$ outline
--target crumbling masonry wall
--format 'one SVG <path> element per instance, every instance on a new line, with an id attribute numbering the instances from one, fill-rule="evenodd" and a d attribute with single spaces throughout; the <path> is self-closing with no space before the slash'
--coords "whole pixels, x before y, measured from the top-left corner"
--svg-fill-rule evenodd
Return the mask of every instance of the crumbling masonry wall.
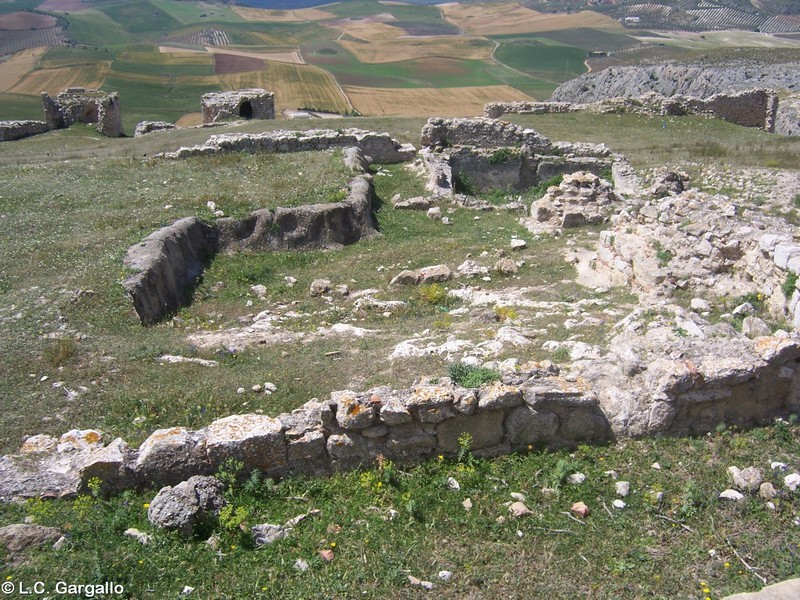
<path id="1" fill-rule="evenodd" d="M 68 127 L 74 123 L 94 123 L 99 132 L 109 137 L 121 137 L 123 133 L 120 102 L 116 92 L 106 93 L 99 90 L 80 88 L 68 88 L 52 99 L 46 92 L 42 92 L 42 98 L 45 117 L 45 121 L 50 129 L 58 129 Z"/>
<path id="2" fill-rule="evenodd" d="M 528 114 L 547 114 L 583 111 L 602 113 L 626 113 L 656 115 L 687 115 L 696 114 L 725 120 L 742 126 L 760 128 L 774 134 L 779 103 L 777 94 L 774 90 L 762 89 L 754 89 L 746 91 L 716 94 L 705 99 L 679 95 L 668 97 L 652 92 L 636 98 L 612 98 L 584 104 L 564 102 L 529 102 L 525 101 L 488 103 L 484 108 L 484 116 L 496 119 L 507 113 Z"/>
<path id="3" fill-rule="evenodd" d="M 0 142 L 5 141 L 12 141 L 44 133 L 50 130 L 46 122 L 31 120 L 17 120 L 15 121 L 0 121 Z"/>
<path id="4" fill-rule="evenodd" d="M 254 88 L 232 91 L 208 93 L 203 95 L 201 99 L 201 106 L 203 123 L 208 124 L 231 118 L 254 119 L 275 119 L 275 111 L 274 94 L 263 89 Z"/>

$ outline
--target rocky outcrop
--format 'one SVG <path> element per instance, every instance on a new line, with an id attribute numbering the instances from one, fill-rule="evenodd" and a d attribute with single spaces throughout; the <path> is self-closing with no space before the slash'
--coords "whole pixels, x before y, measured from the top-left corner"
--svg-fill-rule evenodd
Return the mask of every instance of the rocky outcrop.
<path id="1" fill-rule="evenodd" d="M 180 148 L 176 151 L 158 155 L 166 158 L 177 159 L 231 152 L 272 153 L 301 152 L 355 147 L 360 149 L 366 157 L 377 163 L 396 163 L 412 160 L 417 151 L 409 144 L 400 144 L 387 133 L 379 133 L 358 129 L 338 130 L 278 131 L 257 134 L 223 134 L 211 136 L 204 145 Z"/>
<path id="2" fill-rule="evenodd" d="M 163 121 L 143 121 L 136 125 L 134 137 L 140 137 L 147 134 L 160 131 L 168 131 L 176 129 L 175 125 L 171 123 Z"/>
<path id="3" fill-rule="evenodd" d="M 184 218 L 155 232 L 128 250 L 124 262 L 126 267 L 136 271 L 121 284 L 131 297 L 137 314 L 143 324 L 153 324 L 190 302 L 194 287 L 208 262 L 219 252 L 294 250 L 317 248 L 333 249 L 356 242 L 377 232 L 372 209 L 374 192 L 371 176 L 361 175 L 349 181 L 347 197 L 343 202 L 260 210 L 241 220 L 224 217 L 210 224 L 194 217 Z"/>
<path id="4" fill-rule="evenodd" d="M 47 123 L 41 121 L 29 120 L 17 120 L 15 121 L 0 121 L 0 142 L 5 141 L 12 141 L 41 134 L 47 132 L 50 128 Z"/>
<path id="5" fill-rule="evenodd" d="M 602 71 L 584 74 L 559 86 L 550 97 L 553 102 L 588 103 L 615 97 L 637 97 L 649 92 L 655 92 L 663 96 L 683 95 L 706 99 L 715 94 L 762 88 L 796 91 L 800 86 L 796 73 L 800 70 L 800 63 L 794 62 L 770 65 L 742 62 L 737 64 L 725 65 L 662 63 L 650 66 L 629 66 L 611 67 Z"/>
<path id="6" fill-rule="evenodd" d="M 233 91 L 217 92 L 204 94 L 201 99 L 201 109 L 204 124 L 210 124 L 226 119 L 234 118 L 243 119 L 275 119 L 275 109 L 274 94 L 263 89 L 254 88 L 252 89 L 242 89 Z"/>
<path id="7" fill-rule="evenodd" d="M 792 136 L 800 135 L 800 95 L 793 95 L 780 100 L 776 116 L 775 133 L 783 135 Z"/>
<path id="8" fill-rule="evenodd" d="M 49 127 L 53 129 L 68 127 L 74 123 L 94 123 L 99 132 L 109 137 L 119 137 L 123 135 L 120 101 L 116 92 L 107 93 L 100 90 L 81 88 L 67 88 L 52 99 L 47 93 L 43 92 L 42 97 L 45 119 Z"/>
<path id="9" fill-rule="evenodd" d="M 621 113 L 672 116 L 699 115 L 722 119 L 743 126 L 760 128 L 770 132 L 775 132 L 779 105 L 778 94 L 772 90 L 759 88 L 740 91 L 714 94 L 707 98 L 702 98 L 677 94 L 668 97 L 651 91 L 639 96 L 620 96 L 600 99 L 592 102 L 575 103 L 565 102 L 529 102 L 491 103 L 484 106 L 484 113 L 487 117 L 496 118 L 508 113 L 527 114 L 546 114 L 584 111 L 605 114 L 616 114 Z"/>

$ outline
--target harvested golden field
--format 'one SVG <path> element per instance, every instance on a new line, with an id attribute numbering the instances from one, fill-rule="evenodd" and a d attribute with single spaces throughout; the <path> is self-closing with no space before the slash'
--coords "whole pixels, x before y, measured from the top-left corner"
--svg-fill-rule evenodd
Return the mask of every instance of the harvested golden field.
<path id="1" fill-rule="evenodd" d="M 288 109 L 307 108 L 314 108 L 344 113 L 352 109 L 332 76 L 322 69 L 309 65 L 299 65 L 276 62 L 267 62 L 264 70 L 256 72 L 220 75 L 219 80 L 224 89 L 255 88 L 263 88 L 275 92 L 276 112 Z"/>
<path id="2" fill-rule="evenodd" d="M 53 95 L 58 93 L 69 87 L 101 88 L 110 71 L 110 61 L 77 66 L 73 66 L 49 69 L 42 69 L 32 72 L 20 79 L 17 83 L 6 90 L 11 93 L 27 95 L 37 95 L 43 91 Z"/>
<path id="3" fill-rule="evenodd" d="M 48 15 L 26 12 L 15 12 L 7 14 L 0 15 L 0 30 L 23 30 L 40 29 L 54 27 L 57 23 L 56 18 Z"/>
<path id="4" fill-rule="evenodd" d="M 467 32 L 477 35 L 492 35 L 533 33 L 569 29 L 578 27 L 622 30 L 621 24 L 613 18 L 590 11 L 583 11 L 572 14 L 553 14 L 541 13 L 524 7 L 516 3 L 500 4 L 463 5 L 458 3 L 440 5 L 446 19 Z"/>
<path id="5" fill-rule="evenodd" d="M 403 29 L 388 24 L 384 22 L 375 22 L 353 21 L 346 21 L 337 23 L 335 27 L 352 37 L 365 42 L 381 42 L 392 41 L 406 34 Z M 362 42 L 354 42 L 358 44 Z"/>
<path id="6" fill-rule="evenodd" d="M 345 91 L 356 109 L 366 116 L 428 116 L 432 115 L 456 117 L 483 115 L 483 104 L 496 101 L 532 100 L 529 96 L 518 90 L 509 86 L 495 86 L 448 88 L 380 88 L 345 86 Z"/>
<path id="7" fill-rule="evenodd" d="M 250 21 L 273 22 L 289 22 L 312 21 L 335 19 L 336 15 L 320 9 L 314 8 L 286 10 L 251 8 L 232 6 L 231 9 L 244 20 Z"/>
<path id="8" fill-rule="evenodd" d="M 470 60 L 482 60 L 491 58 L 493 44 L 487 40 L 479 37 L 463 36 L 456 37 L 448 36 L 419 38 L 406 36 L 404 31 L 390 27 L 400 32 L 403 37 L 364 43 L 343 39 L 338 42 L 355 55 L 361 63 L 386 63 L 401 60 L 412 60 L 426 58 L 450 58 Z"/>
<path id="9" fill-rule="evenodd" d="M 40 57 L 47 51 L 47 48 L 34 48 L 24 50 L 17 53 L 7 60 L 0 63 L 0 93 L 7 92 L 21 80 L 34 70 Z"/>

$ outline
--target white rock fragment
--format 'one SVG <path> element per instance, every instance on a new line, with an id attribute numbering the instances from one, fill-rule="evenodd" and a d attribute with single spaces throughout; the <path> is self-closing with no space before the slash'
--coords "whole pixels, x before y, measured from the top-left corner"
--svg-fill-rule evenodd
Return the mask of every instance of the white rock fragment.
<path id="1" fill-rule="evenodd" d="M 744 499 L 744 495 L 736 490 L 731 489 L 727 489 L 719 494 L 719 499 L 724 499 L 736 501 L 740 501 Z"/>
<path id="2" fill-rule="evenodd" d="M 446 582 L 450 581 L 452 579 L 453 573 L 449 571 L 445 570 L 441 570 L 443 571 L 439 571 L 438 576 L 439 580 Z"/>
<path id="3" fill-rule="evenodd" d="M 800 483 L 800 475 L 796 473 L 792 473 L 784 477 L 784 482 L 785 486 L 789 488 L 792 491 L 796 491 Z"/>
<path id="4" fill-rule="evenodd" d="M 129 528 L 124 531 L 123 535 L 136 539 L 140 544 L 145 545 L 152 541 L 152 535 L 146 533 L 139 530 L 135 528 Z"/>
<path id="5" fill-rule="evenodd" d="M 449 477 L 447 481 L 447 487 L 451 490 L 456 491 L 460 490 L 460 485 L 458 481 L 454 478 L 453 477 Z"/>
<path id="6" fill-rule="evenodd" d="M 574 485 L 579 485 L 583 483 L 586 479 L 586 475 L 580 472 L 572 474 L 567 477 L 567 483 Z"/>
<path id="7" fill-rule="evenodd" d="M 784 471 L 788 470 L 788 465 L 785 463 L 781 462 L 773 461 L 770 465 L 771 470 Z"/>
<path id="8" fill-rule="evenodd" d="M 630 491 L 630 483 L 627 481 L 617 481 L 615 484 L 615 491 L 618 496 L 625 497 L 629 495 Z"/>
<path id="9" fill-rule="evenodd" d="M 625 509 L 627 505 L 626 504 L 625 502 L 620 499 L 616 499 L 614 500 L 613 500 L 612 504 L 615 509 Z"/>
<path id="10" fill-rule="evenodd" d="M 302 558 L 298 558 L 295 562 L 294 564 L 294 568 L 300 572 L 304 572 L 308 570 L 310 565 L 309 564 L 306 560 Z"/>

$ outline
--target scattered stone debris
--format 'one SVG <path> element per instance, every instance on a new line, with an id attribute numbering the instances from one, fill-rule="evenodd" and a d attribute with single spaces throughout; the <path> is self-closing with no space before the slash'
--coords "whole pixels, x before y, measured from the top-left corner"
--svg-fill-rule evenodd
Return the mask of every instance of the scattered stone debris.
<path id="1" fill-rule="evenodd" d="M 23 523 L 8 525 L 0 528 L 0 545 L 4 546 L 11 556 L 13 566 L 23 560 L 25 552 L 31 548 L 47 545 L 51 546 L 63 537 L 63 533 L 55 528 Z"/>

